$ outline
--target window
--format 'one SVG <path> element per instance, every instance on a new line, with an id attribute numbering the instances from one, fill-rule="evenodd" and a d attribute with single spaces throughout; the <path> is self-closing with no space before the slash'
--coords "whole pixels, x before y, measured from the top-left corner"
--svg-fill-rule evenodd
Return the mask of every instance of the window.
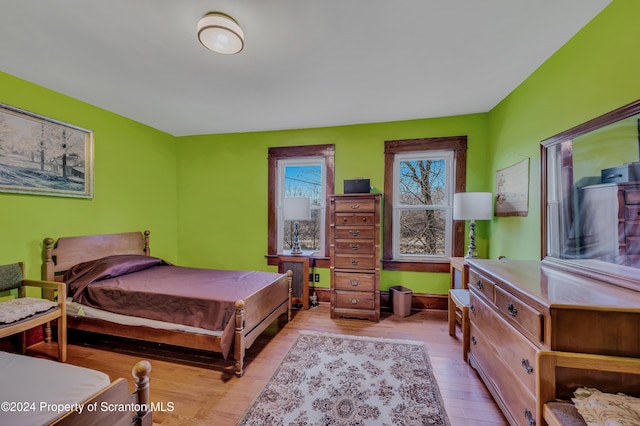
<path id="1" fill-rule="evenodd" d="M 268 240 L 268 254 L 269 264 L 275 264 L 277 254 L 289 252 L 291 248 L 294 221 L 284 220 L 283 209 L 283 199 L 290 197 L 308 197 L 311 201 L 311 219 L 298 221 L 299 225 L 299 239 L 304 252 L 315 252 L 314 256 L 323 257 L 328 255 L 328 230 L 326 212 L 326 203 L 327 195 L 333 194 L 334 180 L 334 145 L 312 145 L 305 146 L 270 148 L 268 161 L 269 165 Z"/>
<path id="2" fill-rule="evenodd" d="M 323 238 L 326 219 L 325 214 L 325 202 L 326 198 L 323 184 L 326 169 L 324 157 L 310 157 L 302 159 L 282 159 L 277 161 L 277 224 L 277 253 L 284 253 L 291 250 L 293 243 L 293 231 L 295 222 L 299 223 L 299 241 L 303 252 L 317 252 L 322 255 L 324 238 Z M 302 197 L 310 199 L 310 220 L 285 220 L 283 206 L 285 198 Z"/>
<path id="3" fill-rule="evenodd" d="M 385 142 L 385 196 L 383 261 L 384 269 L 441 272 L 449 271 L 449 256 L 462 256 L 464 240 L 464 222 L 452 220 L 453 193 L 464 191 L 466 171 L 466 137 L 454 137 L 452 138 L 435 138 Z"/>

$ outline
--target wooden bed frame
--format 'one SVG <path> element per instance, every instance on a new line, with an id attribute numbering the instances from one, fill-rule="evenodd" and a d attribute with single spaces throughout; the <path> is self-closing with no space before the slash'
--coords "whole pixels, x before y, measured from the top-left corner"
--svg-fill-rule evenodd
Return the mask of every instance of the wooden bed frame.
<path id="1" fill-rule="evenodd" d="M 59 238 L 55 244 L 52 238 L 44 238 L 44 261 L 42 273 L 43 278 L 52 281 L 61 281 L 65 271 L 78 263 L 117 254 L 137 254 L 150 255 L 149 240 L 150 231 L 135 232 Z M 292 272 L 288 271 L 277 283 L 246 298 L 235 302 L 235 330 L 233 354 L 235 362 L 235 374 L 242 377 L 245 352 L 268 326 L 283 313 L 287 313 L 287 321 L 291 321 L 291 311 L 292 307 L 291 294 Z M 69 317 L 67 323 L 68 328 L 104 334 L 215 352 L 221 352 L 220 336 L 159 329 L 141 326 L 129 326 L 91 318 Z"/>
<path id="2" fill-rule="evenodd" d="M 75 412 L 70 412 L 52 422 L 51 425 L 60 426 L 78 426 L 90 424 L 97 426 L 152 426 L 152 413 L 149 402 L 149 382 L 148 375 L 151 370 L 151 364 L 147 361 L 140 361 L 132 368 L 132 374 L 136 381 L 134 393 L 130 393 L 128 383 L 124 378 L 118 378 L 101 391 L 83 402 L 85 407 L 97 403 L 97 409 L 93 411 L 86 409 L 79 414 Z M 140 409 L 133 416 L 129 411 L 111 410 L 101 409 L 104 403 L 117 405 L 122 404 Z"/>

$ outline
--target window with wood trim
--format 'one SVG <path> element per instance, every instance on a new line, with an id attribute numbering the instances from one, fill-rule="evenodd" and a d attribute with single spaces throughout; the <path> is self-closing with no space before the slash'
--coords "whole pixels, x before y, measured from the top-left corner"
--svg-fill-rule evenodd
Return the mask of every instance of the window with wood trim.
<path id="1" fill-rule="evenodd" d="M 453 193 L 464 192 L 466 185 L 466 158 L 467 140 L 465 135 L 457 137 L 433 138 L 385 141 L 385 164 L 383 269 L 434 272 L 449 272 L 449 257 L 463 255 L 464 245 L 464 221 L 453 221 L 452 209 Z"/>
<path id="2" fill-rule="evenodd" d="M 320 258 L 328 256 L 329 250 L 328 226 L 326 210 L 327 195 L 333 194 L 334 182 L 334 145 L 311 145 L 307 146 L 298 146 L 269 148 L 268 155 L 268 263 L 273 265 L 277 264 L 277 255 L 290 252 L 292 221 L 285 220 L 283 213 L 283 199 L 290 197 L 307 197 L 311 199 L 311 216 L 309 220 L 299 221 L 300 239 L 303 251 L 307 254 L 314 252 L 314 256 Z"/>

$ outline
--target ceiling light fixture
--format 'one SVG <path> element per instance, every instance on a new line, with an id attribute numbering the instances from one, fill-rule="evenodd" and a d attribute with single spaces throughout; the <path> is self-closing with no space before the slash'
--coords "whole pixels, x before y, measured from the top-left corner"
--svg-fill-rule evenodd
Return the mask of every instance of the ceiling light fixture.
<path id="1" fill-rule="evenodd" d="M 198 39 L 205 47 L 213 51 L 224 54 L 235 54 L 241 51 L 244 46 L 244 33 L 236 21 L 228 15 L 218 12 L 209 12 L 198 23 Z"/>

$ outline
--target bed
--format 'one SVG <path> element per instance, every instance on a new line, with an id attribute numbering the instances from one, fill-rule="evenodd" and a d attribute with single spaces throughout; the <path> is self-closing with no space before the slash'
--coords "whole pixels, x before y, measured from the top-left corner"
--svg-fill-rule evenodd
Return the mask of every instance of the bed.
<path id="1" fill-rule="evenodd" d="M 140 361 L 133 367 L 132 374 L 136 378 L 135 393 L 130 393 L 127 380 L 120 378 L 112 382 L 106 374 L 90 369 L 43 359 L 12 353 L 0 352 L 0 376 L 3 380 L 3 385 L 0 389 L 0 400 L 2 404 L 0 423 L 15 426 L 56 425 L 60 426 L 81 425 L 124 425 L 152 426 L 152 414 L 150 408 L 148 378 L 151 367 L 149 361 Z"/>
<path id="2" fill-rule="evenodd" d="M 73 301 L 69 306 L 67 327 L 73 329 L 221 353 L 226 360 L 231 354 L 235 362 L 235 374 L 242 377 L 245 352 L 268 326 L 282 314 L 287 314 L 287 322 L 291 317 L 291 271 L 284 274 L 267 272 L 219 270 L 176 266 L 150 255 L 149 231 L 59 238 L 56 242 L 52 237 L 44 239 L 43 276 L 52 281 L 65 281 Z M 170 313 L 176 318 L 167 318 Z"/>

